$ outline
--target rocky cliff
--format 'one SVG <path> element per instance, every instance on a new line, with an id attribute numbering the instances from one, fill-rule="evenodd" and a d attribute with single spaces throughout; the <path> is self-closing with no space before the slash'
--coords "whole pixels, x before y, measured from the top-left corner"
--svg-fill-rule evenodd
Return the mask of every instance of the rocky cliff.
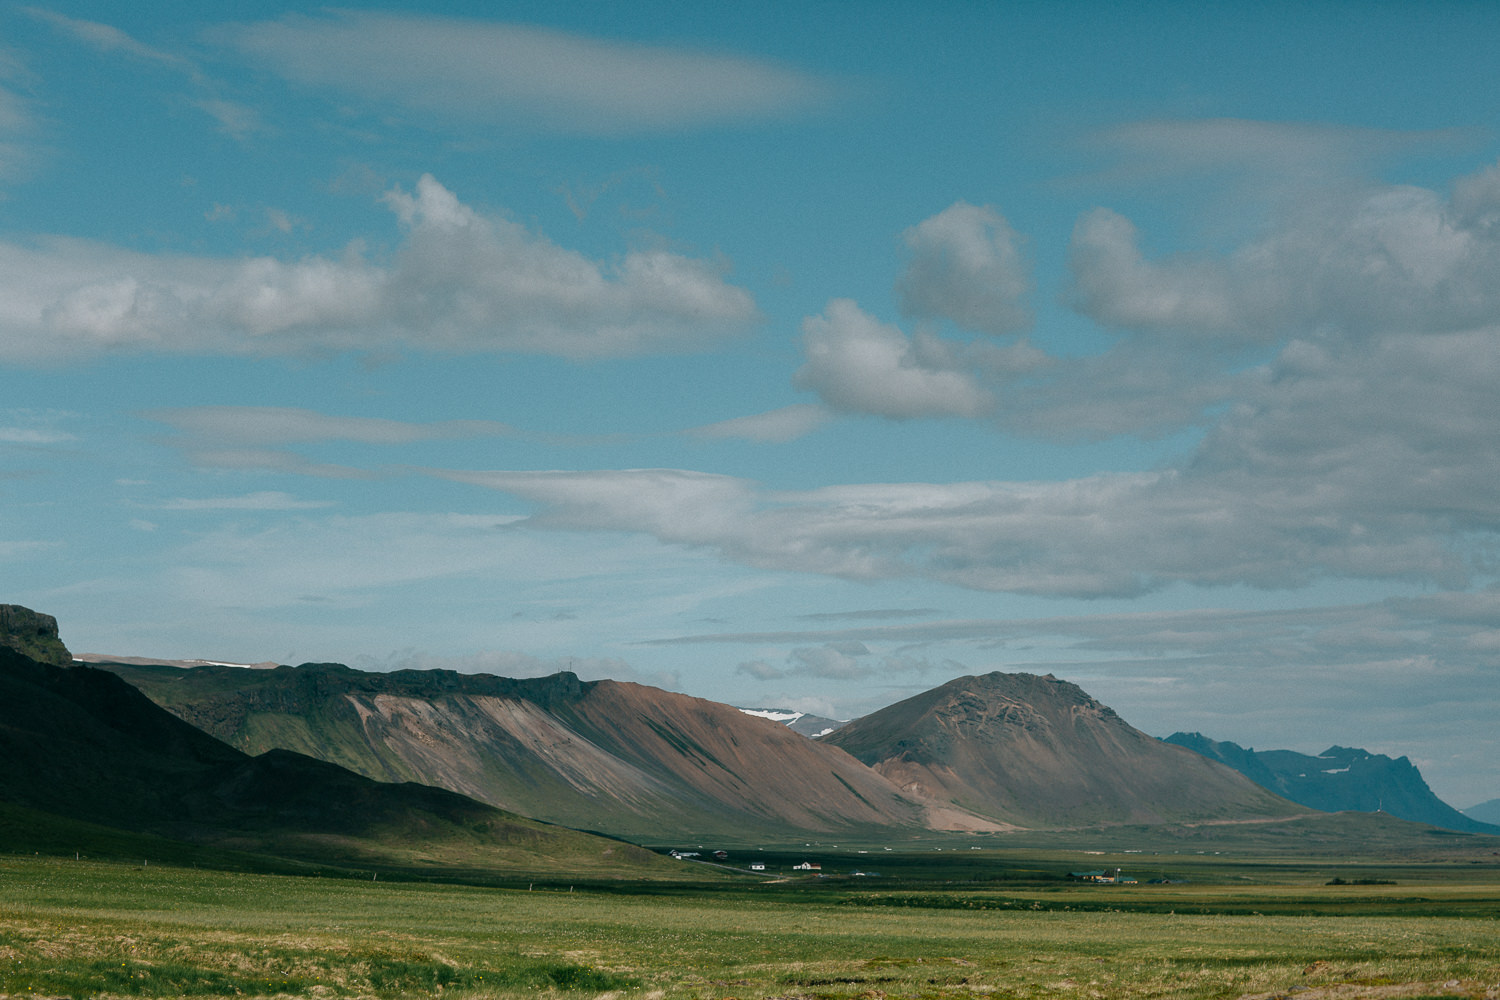
<path id="1" fill-rule="evenodd" d="M 57 620 L 53 616 L 39 613 L 20 605 L 0 605 L 0 645 L 18 652 L 36 661 L 58 666 L 69 666 L 72 662 L 72 656 L 60 639 Z"/>

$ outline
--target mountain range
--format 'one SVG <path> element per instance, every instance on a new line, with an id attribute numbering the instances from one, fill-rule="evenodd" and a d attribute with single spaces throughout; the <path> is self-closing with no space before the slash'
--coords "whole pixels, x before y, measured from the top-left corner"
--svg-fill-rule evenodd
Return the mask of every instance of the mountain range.
<path id="1" fill-rule="evenodd" d="M 337 663 L 270 667 L 113 661 L 87 666 L 72 661 L 47 617 L 11 609 L 31 654 L 0 641 L 0 836 L 15 828 L 14 809 L 192 841 L 304 858 L 405 856 L 432 865 L 533 866 L 561 857 L 584 870 L 647 870 L 654 858 L 583 830 L 638 842 L 681 844 L 704 840 L 775 843 L 807 837 L 918 839 L 945 832 L 1082 834 L 1110 827 L 1201 839 L 1206 831 L 1253 827 L 1286 843 L 1334 820 L 1209 756 L 1216 748 L 1230 764 L 1254 752 L 1198 738 L 1191 748 L 1153 739 L 1074 685 L 1050 676 L 998 673 L 961 677 L 811 739 L 788 727 L 795 713 L 729 706 L 628 682 L 582 681 L 570 672 L 530 680 L 442 671 L 362 672 Z M 1366 817 L 1406 838 L 1393 818 Z M 1321 769 L 1357 773 L 1363 763 Z M 73 665 L 42 663 L 37 651 Z"/>
<path id="2" fill-rule="evenodd" d="M 1269 791 L 1306 806 L 1326 812 L 1349 811 L 1382 812 L 1408 820 L 1464 832 L 1500 834 L 1500 828 L 1468 815 L 1441 801 L 1431 790 L 1416 767 L 1404 756 L 1395 759 L 1361 749 L 1333 746 L 1316 757 L 1288 750 L 1254 751 L 1226 741 L 1215 741 L 1197 733 L 1175 733 L 1164 742 L 1191 749 L 1207 758 L 1228 765 Z"/>
<path id="3" fill-rule="evenodd" d="M 569 672 L 528 681 L 439 671 L 369 673 L 330 663 L 266 670 L 102 664 L 193 725 L 251 753 L 279 746 L 324 758 L 374 778 L 418 781 L 451 789 L 524 815 L 627 837 L 659 840 L 724 835 L 948 830 L 1001 831 L 1094 823 L 1165 822 L 1293 816 L 1306 811 L 1263 790 L 1234 771 L 1140 733 L 1075 686 L 1050 678 L 998 673 L 961 678 L 811 741 L 775 721 L 709 701 L 624 682 L 583 682 Z"/>

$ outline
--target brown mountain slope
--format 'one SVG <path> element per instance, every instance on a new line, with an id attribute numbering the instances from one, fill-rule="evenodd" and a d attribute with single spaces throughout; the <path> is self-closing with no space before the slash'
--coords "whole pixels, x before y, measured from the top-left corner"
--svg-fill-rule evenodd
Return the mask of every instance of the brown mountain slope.
<path id="1" fill-rule="evenodd" d="M 607 681 L 583 683 L 570 673 L 528 681 L 439 671 L 363 672 L 328 663 L 261 671 L 209 666 L 189 669 L 116 664 L 108 667 L 182 718 L 251 753 L 279 746 L 322 758 L 372 777 L 434 784 L 537 819 L 629 837 L 673 840 L 693 836 L 799 831 L 830 832 L 883 827 L 922 827 L 925 810 L 882 777 L 835 747 L 816 743 L 769 720 L 747 716 L 732 707 L 640 685 Z"/>
<path id="2" fill-rule="evenodd" d="M 334 765 L 279 748 L 252 758 L 164 711 L 118 677 L 87 666 L 59 667 L 0 647 L 0 808 L 24 808 L 48 818 L 90 824 L 72 829 L 69 848 L 88 847 L 89 837 L 110 841 L 110 830 L 153 834 L 166 840 L 231 848 L 241 852 L 333 864 L 457 875 L 559 874 L 641 878 L 679 875 L 677 866 L 643 849 L 510 814 L 444 789 L 374 781 Z"/>
<path id="3" fill-rule="evenodd" d="M 843 748 L 909 793 L 1024 827 L 1037 828 L 1106 823 L 1155 823 L 1302 815 L 1308 811 L 1266 791 L 1234 771 L 1139 732 L 1073 684 L 1047 676 L 995 673 L 960 678 L 850 723 L 821 741 Z"/>

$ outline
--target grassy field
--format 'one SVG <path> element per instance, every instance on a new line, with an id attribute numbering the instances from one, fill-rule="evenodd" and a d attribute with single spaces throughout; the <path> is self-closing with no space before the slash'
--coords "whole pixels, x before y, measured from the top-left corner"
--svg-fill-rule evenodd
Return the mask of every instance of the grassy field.
<path id="1" fill-rule="evenodd" d="M 31 856 L 0 856 L 0 993 L 12 997 L 578 997 L 645 1000 L 1034 997 L 1060 998 L 1393 995 L 1397 984 L 1422 983 L 1400 995 L 1481 997 L 1500 984 L 1500 870 L 1488 865 L 1342 867 L 1343 885 L 1326 885 L 1327 865 L 1182 859 L 1194 878 L 1184 885 L 1084 886 L 1064 880 L 1075 859 L 1025 855 L 949 858 L 889 854 L 881 859 L 896 875 L 706 884 L 552 884 L 506 888 L 241 873 Z M 1325 993 L 1335 983 L 1358 985 L 1354 992 Z"/>

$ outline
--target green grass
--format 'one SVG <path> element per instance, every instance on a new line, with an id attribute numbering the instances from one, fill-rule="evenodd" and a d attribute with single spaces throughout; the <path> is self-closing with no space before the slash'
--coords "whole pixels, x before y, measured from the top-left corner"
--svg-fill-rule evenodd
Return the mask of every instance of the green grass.
<path id="1" fill-rule="evenodd" d="M 209 996 L 340 998 L 616 997 L 620 1000 L 742 1000 L 765 997 L 835 1000 L 1018 998 L 1230 998 L 1332 983 L 1428 983 L 1420 993 L 1479 997 L 1500 981 L 1500 874 L 1493 866 L 1406 868 L 1397 885 L 1321 885 L 1316 872 L 1270 866 L 1255 881 L 1233 866 L 1222 881 L 1163 886 L 1083 886 L 1040 879 L 1032 885 L 883 877 L 878 886 L 852 879 L 748 880 L 735 887 L 672 885 L 488 887 L 251 874 L 12 855 L 0 857 L 0 995 L 86 998 Z M 1063 860 L 1015 856 L 993 863 L 1047 872 Z"/>

